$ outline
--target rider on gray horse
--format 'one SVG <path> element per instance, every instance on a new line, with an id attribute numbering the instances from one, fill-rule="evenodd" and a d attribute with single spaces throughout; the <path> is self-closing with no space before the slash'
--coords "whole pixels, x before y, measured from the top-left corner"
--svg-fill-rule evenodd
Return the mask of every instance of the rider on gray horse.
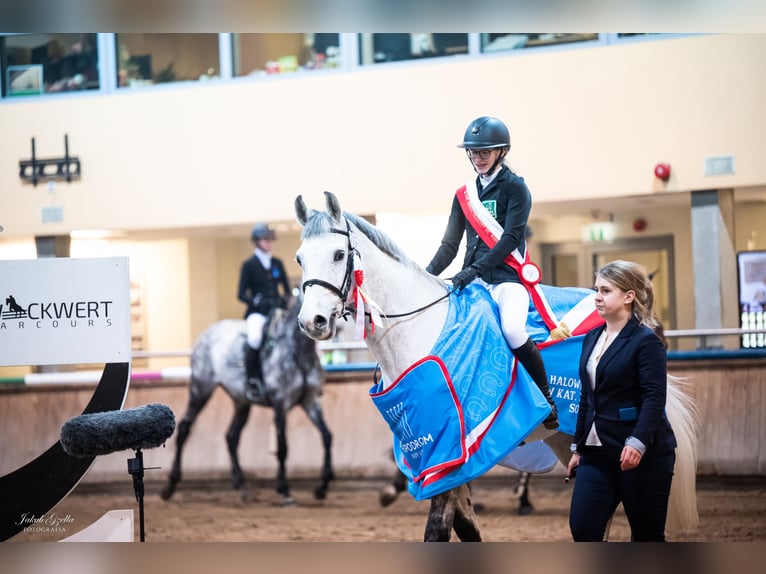
<path id="1" fill-rule="evenodd" d="M 260 390 L 263 382 L 260 353 L 264 330 L 268 317 L 275 308 L 280 307 L 285 308 L 290 295 L 290 287 L 282 261 L 271 255 L 272 244 L 276 237 L 274 230 L 266 223 L 259 223 L 252 228 L 251 239 L 255 247 L 253 255 L 244 261 L 241 267 L 238 291 L 238 299 L 246 305 L 245 317 L 247 328 L 247 343 L 245 347 L 245 360 L 248 388 L 246 394 L 249 401 L 256 401 L 262 394 Z"/>
<path id="2" fill-rule="evenodd" d="M 558 428 L 557 410 L 549 389 L 545 366 L 536 345 L 527 333 L 525 325 L 530 299 L 527 291 L 540 281 L 540 269 L 529 260 L 525 238 L 532 200 L 530 192 L 523 178 L 515 174 L 504 161 L 511 145 L 508 128 L 502 121 L 493 117 L 484 116 L 476 119 L 468 125 L 463 140 L 458 146 L 465 149 L 468 158 L 477 175 L 474 181 L 459 189 L 454 198 L 446 230 L 439 248 L 426 269 L 436 276 L 446 268 L 456 256 L 462 237 L 466 236 L 466 253 L 462 270 L 451 279 L 455 289 L 459 291 L 470 283 L 476 281 L 488 289 L 499 308 L 503 333 L 514 355 L 526 369 L 545 397 L 551 408 L 551 414 L 543 423 L 546 428 L 553 429 Z"/>

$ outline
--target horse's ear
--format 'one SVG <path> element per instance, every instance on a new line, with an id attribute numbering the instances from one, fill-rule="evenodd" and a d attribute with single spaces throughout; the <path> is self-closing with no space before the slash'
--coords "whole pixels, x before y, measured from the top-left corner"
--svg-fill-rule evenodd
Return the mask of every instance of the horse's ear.
<path id="1" fill-rule="evenodd" d="M 309 217 L 309 211 L 301 195 L 298 195 L 296 198 L 294 203 L 297 221 L 304 227 Z"/>
<path id="2" fill-rule="evenodd" d="M 340 223 L 343 221 L 343 215 L 341 207 L 339 202 L 336 196 L 332 193 L 328 191 L 325 191 L 326 204 L 326 208 L 329 214 L 335 222 Z"/>

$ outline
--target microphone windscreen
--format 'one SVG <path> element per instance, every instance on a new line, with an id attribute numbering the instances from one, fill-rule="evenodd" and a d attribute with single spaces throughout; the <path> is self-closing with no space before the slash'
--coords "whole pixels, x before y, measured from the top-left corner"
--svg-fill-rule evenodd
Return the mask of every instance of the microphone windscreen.
<path id="1" fill-rule="evenodd" d="M 60 441 L 65 452 L 71 456 L 80 457 L 98 456 L 129 449 L 137 450 L 154 448 L 163 444 L 172 434 L 175 428 L 175 417 L 171 409 L 166 405 L 156 403 L 129 409 L 85 414 L 69 419 L 61 428 Z"/>

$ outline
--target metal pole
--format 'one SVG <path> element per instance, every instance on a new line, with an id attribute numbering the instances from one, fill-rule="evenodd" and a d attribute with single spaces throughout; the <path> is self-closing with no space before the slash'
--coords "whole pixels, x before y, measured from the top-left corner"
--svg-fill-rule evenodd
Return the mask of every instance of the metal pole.
<path id="1" fill-rule="evenodd" d="M 33 184 L 36 188 L 37 182 L 37 168 L 36 164 L 35 143 L 35 138 L 33 137 L 31 138 L 32 156 L 32 171 L 33 169 L 32 180 Z"/>

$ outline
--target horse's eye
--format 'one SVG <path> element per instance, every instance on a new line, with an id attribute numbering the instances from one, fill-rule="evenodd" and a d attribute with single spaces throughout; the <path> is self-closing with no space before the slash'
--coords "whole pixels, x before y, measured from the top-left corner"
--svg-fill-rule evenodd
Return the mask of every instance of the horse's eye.
<path id="1" fill-rule="evenodd" d="M 296 256 L 296 261 L 299 267 L 302 267 L 302 262 L 300 256 Z"/>
<path id="2" fill-rule="evenodd" d="M 334 253 L 334 262 L 338 262 L 342 261 L 345 257 L 345 253 L 343 250 L 339 250 Z"/>

